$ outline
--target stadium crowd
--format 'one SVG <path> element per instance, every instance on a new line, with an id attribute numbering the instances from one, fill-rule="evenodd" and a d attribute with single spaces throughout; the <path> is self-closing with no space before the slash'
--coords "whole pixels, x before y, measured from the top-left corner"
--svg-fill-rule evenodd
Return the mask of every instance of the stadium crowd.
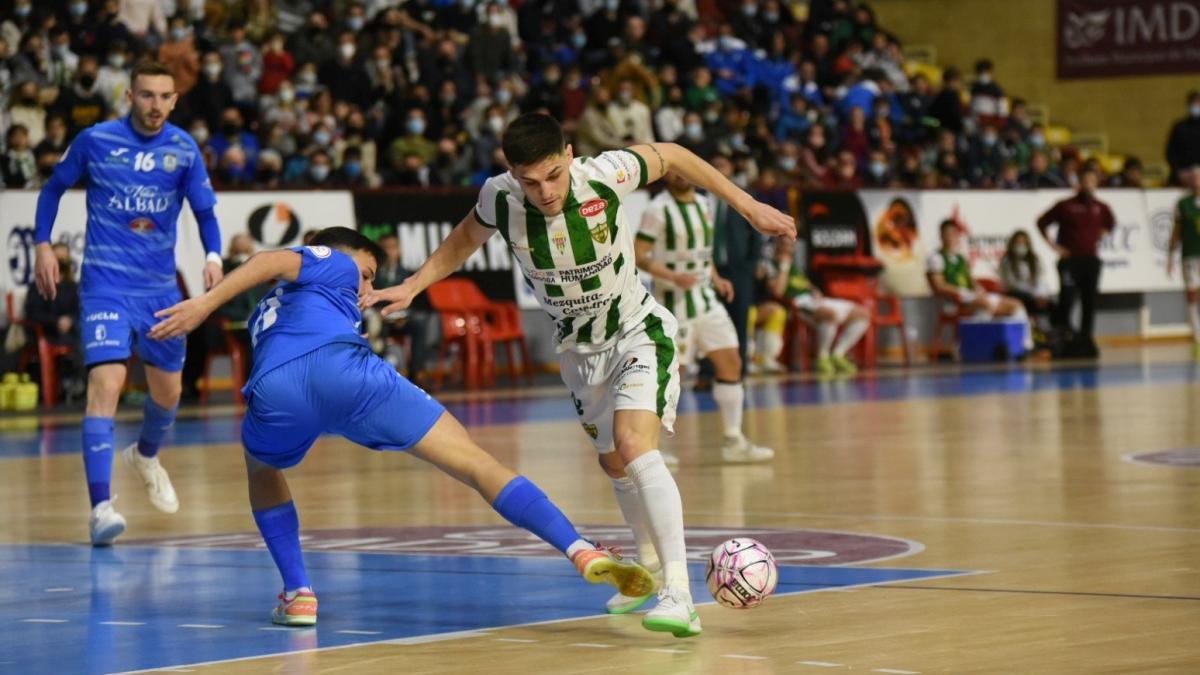
<path id="1" fill-rule="evenodd" d="M 977 63 L 970 81 L 954 68 L 946 69 L 939 84 L 906 69 L 899 41 L 877 22 L 870 5 L 839 0 L 428 0 L 38 0 L 13 0 L 0 27 L 0 122 L 3 182 L 9 188 L 38 188 L 76 132 L 96 122 L 125 113 L 129 70 L 139 59 L 154 57 L 174 69 L 180 100 L 171 120 L 190 131 L 205 151 L 218 187 L 477 186 L 504 167 L 499 134 L 521 111 L 544 110 L 563 120 L 579 154 L 592 154 L 639 141 L 676 141 L 709 158 L 719 153 L 734 159 L 738 181 L 746 186 L 794 182 L 810 187 L 1076 187 L 1082 162 L 1077 155 L 1048 146 L 1043 128 L 1030 122 L 1023 100 L 1007 97 L 986 58 Z M 1138 184 L 1140 163 L 1131 159 L 1128 170 L 1111 178 L 1114 185 Z"/>

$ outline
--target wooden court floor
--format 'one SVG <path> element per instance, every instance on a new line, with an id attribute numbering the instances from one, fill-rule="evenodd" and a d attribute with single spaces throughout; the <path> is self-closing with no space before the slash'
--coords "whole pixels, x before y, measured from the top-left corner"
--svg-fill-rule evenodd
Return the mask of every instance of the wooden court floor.
<path id="1" fill-rule="evenodd" d="M 286 654 L 231 660 L 203 655 L 161 664 L 200 673 L 597 673 L 1200 673 L 1200 461 L 1158 464 L 1133 460 L 1134 454 L 1200 448 L 1200 375 L 1181 345 L 1109 349 L 1100 367 L 1035 364 L 1003 370 L 913 369 L 843 383 L 759 379 L 750 388 L 749 428 L 755 440 L 777 449 L 770 465 L 732 466 L 719 463 L 717 415 L 688 394 L 670 446 L 683 460 L 677 475 L 689 526 L 720 531 L 779 530 L 824 543 L 823 533 L 851 533 L 910 545 L 900 557 L 863 562 L 856 567 L 952 570 L 967 574 L 782 594 L 750 612 L 702 605 L 703 636 L 685 641 L 643 631 L 636 616 L 604 617 L 600 603 L 570 619 L 533 623 L 510 619 L 467 632 L 435 631 L 418 638 L 381 641 L 365 636 L 357 643 L 327 649 L 319 630 L 296 634 Z M 374 532 L 392 528 L 505 525 L 475 494 L 407 456 L 366 451 L 339 439 L 325 438 L 289 477 L 305 531 Z M 509 398 L 502 395 L 453 405 L 482 445 L 539 484 L 577 523 L 614 526 L 622 522 L 606 480 L 560 389 L 549 388 Z M 198 428 L 196 438 L 226 438 L 171 448 L 165 456 L 183 505 L 174 517 L 155 513 L 128 472 L 116 466 L 114 488 L 130 525 L 125 540 L 167 542 L 219 534 L 254 534 L 245 491 L 234 417 L 218 409 L 184 417 Z M 53 446 L 70 442 L 71 422 L 39 433 L 12 419 L 0 422 L 0 505 L 0 546 L 84 543 L 87 506 L 79 455 Z M 16 626 L 17 612 L 50 611 L 36 588 L 0 596 L 0 625 Z M 94 649 L 92 640 L 64 644 L 47 624 L 44 640 L 9 646 L 50 662 L 61 652 Z M 276 586 L 245 594 L 231 611 L 267 626 Z M 402 586 L 365 598 L 388 624 L 407 621 Z M 481 592 L 432 611 L 487 614 L 492 597 Z M 538 581 L 548 588 L 567 582 L 557 576 Z M 35 453 L 12 450 L 32 441 L 40 445 Z"/>

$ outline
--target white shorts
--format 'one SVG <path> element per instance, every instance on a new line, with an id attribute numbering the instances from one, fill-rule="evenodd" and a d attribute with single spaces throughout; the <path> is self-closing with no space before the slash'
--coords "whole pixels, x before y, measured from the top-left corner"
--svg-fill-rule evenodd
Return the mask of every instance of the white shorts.
<path id="1" fill-rule="evenodd" d="M 561 377 L 569 389 L 582 426 L 599 453 L 614 451 L 613 418 L 616 410 L 644 410 L 657 414 L 667 433 L 672 435 L 680 389 L 680 379 L 675 344 L 677 324 L 673 316 L 664 308 L 656 306 L 643 320 L 629 328 L 612 347 L 604 351 L 583 354 L 567 351 L 560 354 Z"/>
<path id="2" fill-rule="evenodd" d="M 994 316 L 999 306 L 1005 300 L 1005 295 L 981 291 L 976 293 L 976 298 L 982 300 L 985 304 L 985 308 L 976 311 L 974 316 Z M 947 315 L 954 315 L 958 313 L 960 307 L 967 307 L 958 303 L 946 302 L 943 309 L 943 313 Z"/>
<path id="3" fill-rule="evenodd" d="M 840 325 L 846 321 L 850 314 L 855 308 L 855 304 L 849 301 L 835 298 L 825 297 L 817 298 L 812 294 L 804 294 L 793 299 L 793 304 L 811 319 L 813 314 L 822 309 L 832 312 L 836 323 Z"/>
<path id="4" fill-rule="evenodd" d="M 1195 291 L 1200 290 L 1200 257 L 1186 257 L 1182 259 L 1181 269 L 1186 291 Z"/>
<path id="5" fill-rule="evenodd" d="M 675 342 L 680 364 L 687 365 L 711 353 L 724 349 L 739 349 L 739 342 L 736 329 L 728 313 L 723 306 L 718 306 L 712 310 L 689 321 L 680 323 Z"/>

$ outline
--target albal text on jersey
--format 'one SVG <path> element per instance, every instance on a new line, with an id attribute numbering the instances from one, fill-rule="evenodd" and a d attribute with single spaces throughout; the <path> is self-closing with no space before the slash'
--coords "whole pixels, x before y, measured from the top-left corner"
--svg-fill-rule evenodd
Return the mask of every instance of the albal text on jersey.
<path id="1" fill-rule="evenodd" d="M 596 352 L 614 344 L 626 326 L 634 326 L 651 308 L 654 302 L 637 278 L 634 256 L 634 229 L 628 226 L 622 207 L 622 199 L 645 183 L 646 170 L 642 158 L 631 150 L 608 151 L 594 158 L 574 158 L 569 167 L 569 189 L 562 212 L 548 217 L 527 200 L 519 181 L 509 172 L 489 179 L 482 188 L 474 214 L 480 223 L 499 230 L 544 310 L 556 321 L 558 351 Z"/>
<path id="2" fill-rule="evenodd" d="M 302 256 L 300 273 L 294 282 L 281 283 L 261 300 L 248 322 L 255 355 L 253 371 L 243 391 L 249 393 L 255 382 L 266 373 L 291 360 L 331 343 L 347 342 L 366 346 L 366 341 L 361 335 L 361 315 L 358 305 L 360 273 L 357 265 L 348 254 L 323 246 L 291 248 Z"/>
<path id="3" fill-rule="evenodd" d="M 47 223 L 43 223 L 43 204 L 39 202 L 38 241 L 48 241 L 60 192 L 84 179 L 88 217 L 81 282 L 83 292 L 101 292 L 106 289 L 126 295 L 157 295 L 176 288 L 175 249 L 178 219 L 185 196 L 194 212 L 210 211 L 217 202 L 198 146 L 187 132 L 169 123 L 157 134 L 149 137 L 137 133 L 128 117 L 98 124 L 79 133 L 56 167 L 51 182 L 60 187 Z M 219 251 L 219 231 L 214 243 L 210 234 L 202 231 L 207 251 Z"/>

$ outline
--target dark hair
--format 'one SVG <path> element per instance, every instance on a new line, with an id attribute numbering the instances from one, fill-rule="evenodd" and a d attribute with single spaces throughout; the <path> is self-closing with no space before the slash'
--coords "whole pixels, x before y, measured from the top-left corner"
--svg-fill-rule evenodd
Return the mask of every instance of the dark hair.
<path id="1" fill-rule="evenodd" d="M 976 72 L 992 71 L 994 66 L 991 60 L 984 58 L 986 59 L 981 59 L 976 62 L 975 67 Z"/>
<path id="2" fill-rule="evenodd" d="M 132 70 L 130 76 L 130 82 L 131 86 L 135 84 L 138 76 L 166 76 L 174 78 L 174 73 L 170 68 L 160 62 L 149 60 L 143 60 L 136 64 Z"/>
<path id="3" fill-rule="evenodd" d="M 1200 90 L 1193 89 L 1188 92 L 1186 101 L 1189 104 L 1198 100 L 1200 100 Z"/>
<path id="4" fill-rule="evenodd" d="M 565 150 L 566 142 L 562 128 L 558 121 L 550 115 L 535 112 L 523 114 L 509 124 L 502 135 L 502 149 L 511 166 L 530 165 L 552 156 L 560 154 Z"/>
<path id="5" fill-rule="evenodd" d="M 947 228 L 952 228 L 955 230 L 959 230 L 959 225 L 955 220 L 951 219 L 946 219 L 940 222 L 939 229 L 939 233 L 943 235 Z"/>
<path id="6" fill-rule="evenodd" d="M 1001 266 L 1007 266 L 1015 278 L 1017 274 L 1017 263 L 1023 260 L 1030 270 L 1031 280 L 1035 286 L 1038 282 L 1041 271 L 1040 261 L 1033 250 L 1030 235 L 1023 229 L 1017 229 L 1010 237 L 1007 243 L 1005 253 L 1001 261 Z M 1018 236 L 1023 236 L 1028 244 L 1027 250 L 1024 256 L 1018 256 L 1014 251 L 1014 245 Z"/>
<path id="7" fill-rule="evenodd" d="M 381 247 L 376 243 L 357 231 L 347 227 L 335 226 L 322 229 L 316 233 L 307 245 L 314 246 L 325 246 L 343 251 L 365 251 L 374 257 L 378 265 L 384 265 L 387 257 Z"/>

